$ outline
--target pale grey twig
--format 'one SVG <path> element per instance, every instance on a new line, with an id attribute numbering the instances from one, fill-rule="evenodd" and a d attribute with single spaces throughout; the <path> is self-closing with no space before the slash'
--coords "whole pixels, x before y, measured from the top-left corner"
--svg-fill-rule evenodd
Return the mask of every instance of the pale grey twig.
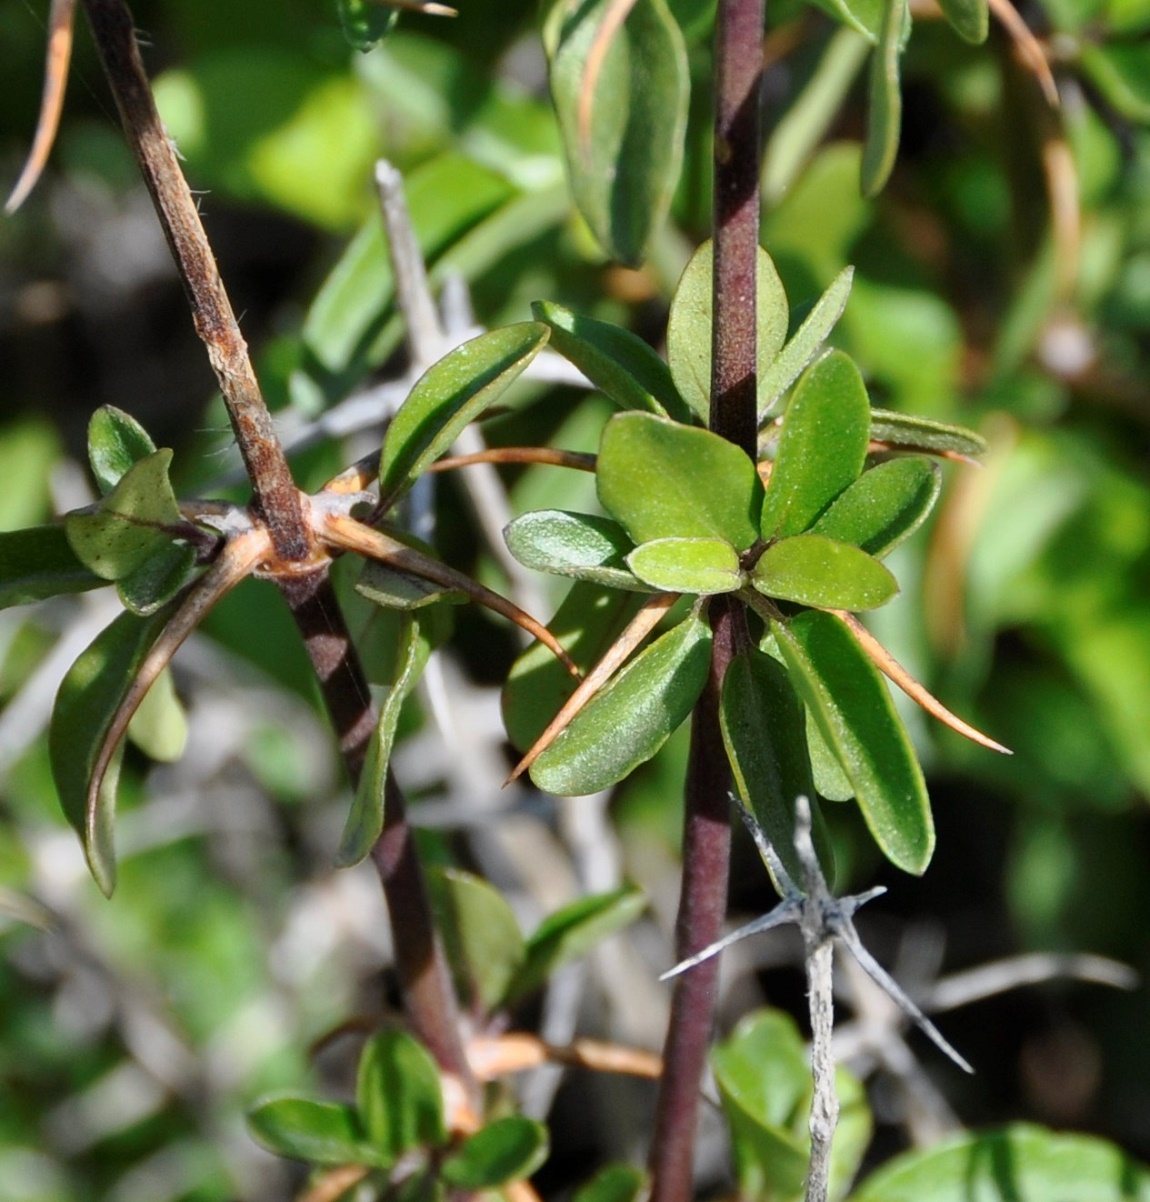
<path id="1" fill-rule="evenodd" d="M 1135 989 L 1139 982 L 1138 974 L 1125 964 L 1098 955 L 1037 953 L 1003 959 L 939 979 L 927 993 L 924 1002 L 925 1008 L 935 1013 L 953 1009 L 1020 986 L 1067 978 L 1106 985 L 1125 990 Z"/>
<path id="2" fill-rule="evenodd" d="M 743 937 L 787 923 L 796 923 L 802 932 L 806 954 L 812 1028 L 812 1076 L 814 1084 L 811 1117 L 812 1150 L 807 1187 L 807 1202 L 826 1202 L 829 1179 L 829 1157 L 838 1108 L 834 1087 L 834 1063 L 831 1047 L 833 1008 L 830 951 L 836 937 L 851 953 L 860 966 L 948 1057 L 967 1072 L 974 1071 L 863 945 L 854 927 L 853 915 L 863 904 L 886 891 L 880 886 L 859 895 L 836 899 L 828 888 L 813 845 L 809 799 L 801 796 L 796 800 L 795 848 L 803 869 L 805 892 L 799 890 L 753 815 L 732 795 L 735 804 L 784 898 L 771 912 L 721 939 L 662 975 L 665 980 L 707 959 Z"/>

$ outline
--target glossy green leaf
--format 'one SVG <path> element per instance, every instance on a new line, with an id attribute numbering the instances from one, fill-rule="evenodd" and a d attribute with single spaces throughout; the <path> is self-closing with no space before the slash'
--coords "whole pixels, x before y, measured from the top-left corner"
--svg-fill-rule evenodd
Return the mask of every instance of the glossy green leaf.
<path id="1" fill-rule="evenodd" d="M 871 411 L 871 438 L 893 448 L 941 453 L 949 452 L 970 457 L 982 456 L 987 450 L 987 444 L 981 436 L 962 427 L 874 407 Z"/>
<path id="2" fill-rule="evenodd" d="M 88 451 L 90 464 L 101 493 L 105 495 L 112 491 L 122 478 L 136 463 L 154 453 L 157 449 L 151 438 L 140 424 L 127 413 L 113 406 L 107 405 L 96 410 L 89 423 L 88 436 Z"/>
<path id="3" fill-rule="evenodd" d="M 986 1132 L 964 1132 L 921 1150 L 905 1153 L 879 1168 L 852 1196 L 852 1202 L 948 1202 L 1034 1202 L 1148 1202 L 1150 1198 L 1150 1171 L 1118 1147 L 1092 1136 L 1057 1133 L 1035 1126 L 1020 1124 Z"/>
<path id="4" fill-rule="evenodd" d="M 797 1129 L 810 1092 L 810 1078 L 803 1044 L 792 1018 L 778 1011 L 762 1010 L 745 1017 L 730 1038 L 712 1051 L 710 1058 L 723 1109 L 731 1128 L 734 1157 L 741 1195 L 749 1198 L 800 1197 L 808 1165 L 808 1147 Z"/>
<path id="5" fill-rule="evenodd" d="M 972 44 L 981 44 L 987 39 L 989 26 L 989 9 L 986 0 L 939 0 L 939 6 L 950 25 L 964 40 Z"/>
<path id="6" fill-rule="evenodd" d="M 336 859 L 338 866 L 349 866 L 362 860 L 375 844 L 383 828 L 385 812 L 389 763 L 404 699 L 416 682 L 426 662 L 429 648 L 415 615 L 404 613 L 399 623 L 396 660 L 391 681 L 377 703 L 378 721 L 369 741 L 362 771 L 345 825 Z"/>
<path id="7" fill-rule="evenodd" d="M 529 1176 L 546 1160 L 549 1150 L 548 1129 L 540 1123 L 519 1115 L 512 1115 L 493 1121 L 468 1138 L 457 1148 L 448 1153 L 442 1163 L 442 1177 L 447 1184 L 461 1190 L 476 1190 L 494 1188 Z"/>
<path id="8" fill-rule="evenodd" d="M 690 421 L 690 411 L 678 393 L 666 362 L 638 336 L 619 326 L 582 315 L 550 302 L 536 302 L 531 307 L 535 319 L 548 325 L 551 331 L 550 346 L 582 371 L 595 386 L 623 408 L 649 411 L 683 421 Z"/>
<path id="9" fill-rule="evenodd" d="M 613 1164 L 600 1169 L 591 1180 L 576 1192 L 573 1202 L 639 1202 L 648 1187 L 647 1175 L 640 1168 L 625 1164 Z"/>
<path id="10" fill-rule="evenodd" d="M 1140 41 L 1112 41 L 1100 45 L 1084 38 L 1080 48 L 1080 63 L 1089 78 L 1115 110 L 1130 120 L 1150 125 L 1150 50 L 1144 38 Z"/>
<path id="11" fill-rule="evenodd" d="M 794 844 L 794 805 L 799 795 L 813 799 L 814 787 L 804 734 L 805 722 L 803 708 L 784 668 L 772 657 L 753 648 L 733 658 L 723 679 L 720 714 L 722 734 L 738 795 L 743 800 L 794 880 L 803 879 Z"/>
<path id="12" fill-rule="evenodd" d="M 806 710 L 806 738 L 816 792 L 821 797 L 831 801 L 844 802 L 854 799 L 854 788 L 847 778 L 837 757 L 823 736 L 811 711 Z"/>
<path id="13" fill-rule="evenodd" d="M 647 591 L 646 587 L 627 566 L 626 557 L 633 548 L 633 543 L 622 526 L 608 518 L 556 510 L 541 510 L 527 513 L 515 519 L 505 528 L 504 537 L 513 556 L 526 567 L 595 582 L 609 587 Z"/>
<path id="14" fill-rule="evenodd" d="M 772 627 L 795 686 L 849 779 L 867 825 L 882 851 L 893 864 L 916 875 L 924 871 L 934 850 L 934 829 L 921 768 L 881 676 L 842 623 L 830 614 L 807 610 L 787 623 Z"/>
<path id="15" fill-rule="evenodd" d="M 400 13 L 397 8 L 387 7 L 375 0 L 337 0 L 340 22 L 345 36 L 354 49 L 365 53 L 373 48 L 393 29 Z"/>
<path id="16" fill-rule="evenodd" d="M 365 563 L 355 587 L 356 591 L 369 600 L 385 608 L 404 610 L 413 610 L 437 603 L 461 603 L 467 600 L 466 595 L 458 590 L 448 588 L 413 573 L 402 571 L 380 561 L 370 560 Z M 393 536 L 406 543 L 413 543 L 411 539 L 389 531 Z"/>
<path id="17" fill-rule="evenodd" d="M 397 323 L 390 344 L 384 338 L 386 324 L 393 311 L 396 289 L 379 212 L 373 212 L 350 242 L 321 287 L 304 321 L 304 345 L 320 371 L 353 380 L 375 363 L 402 337 Z M 513 196 L 515 191 L 505 178 L 458 154 L 445 152 L 419 167 L 405 180 L 405 191 L 420 249 L 430 263 Z"/>
<path id="18" fill-rule="evenodd" d="M 526 960 L 509 987 L 506 1001 L 510 1003 L 522 999 L 540 987 L 558 967 L 585 954 L 600 942 L 633 922 L 646 908 L 646 899 L 640 891 L 628 887 L 608 893 L 581 898 L 547 917 L 527 940 Z"/>
<path id="19" fill-rule="evenodd" d="M 688 62 L 682 36 L 663 0 L 636 0 L 621 26 L 611 31 L 606 53 L 600 56 L 597 40 L 612 14 L 612 0 L 558 0 L 547 17 L 544 39 L 550 61 L 551 92 L 563 138 L 572 193 L 578 208 L 608 255 L 633 267 L 640 263 L 652 234 L 664 220 L 679 176 L 689 96 Z"/>
<path id="20" fill-rule="evenodd" d="M 761 423 L 778 400 L 816 356 L 844 311 L 850 293 L 854 268 L 848 266 L 840 272 L 820 297 L 795 333 L 767 366 L 760 371 L 758 386 L 758 414 Z"/>
<path id="21" fill-rule="evenodd" d="M 744 582 L 738 554 L 728 541 L 712 538 L 664 538 L 641 544 L 627 558 L 628 565 L 640 580 L 662 591 L 704 595 L 736 591 Z"/>
<path id="22" fill-rule="evenodd" d="M 815 607 L 859 611 L 880 607 L 899 593 L 898 582 L 884 565 L 857 547 L 816 534 L 801 534 L 772 543 L 760 557 L 752 573 L 752 583 L 757 590 L 768 596 Z"/>
<path id="23" fill-rule="evenodd" d="M 65 520 L 65 529 L 71 547 L 86 566 L 105 580 L 120 580 L 130 576 L 158 554 L 162 554 L 172 543 L 172 528 L 178 527 L 181 517 L 169 477 L 172 450 L 161 449 L 136 462 L 97 507 L 89 511 L 70 513 Z"/>
<path id="24" fill-rule="evenodd" d="M 64 813 L 81 838 L 91 873 L 104 893 L 110 895 L 116 882 L 113 829 L 117 771 L 110 769 L 91 809 L 88 803 L 89 782 L 116 713 L 144 659 L 175 610 L 172 606 L 145 619 L 126 612 L 115 619 L 79 657 L 62 681 L 54 707 L 49 732 L 49 750 L 53 775 Z"/>
<path id="25" fill-rule="evenodd" d="M 762 487 L 754 464 L 742 450 L 718 435 L 647 414 L 623 413 L 615 415 L 604 428 L 597 465 L 597 488 L 601 503 L 626 529 L 636 544 L 669 537 L 722 539 L 742 552 L 758 538 L 757 516 L 762 502 Z"/>
<path id="26" fill-rule="evenodd" d="M 484 1014 L 492 1013 L 504 998 L 511 980 L 525 960 L 525 943 L 513 912 L 501 893 L 481 878 L 457 869 L 438 869 L 428 873 L 429 891 L 438 929 L 442 932 L 445 949 L 462 1002 L 469 1010 L 476 1007 Z"/>
<path id="27" fill-rule="evenodd" d="M 128 738 L 149 757 L 159 762 L 174 762 L 182 756 L 186 745 L 188 730 L 187 715 L 176 694 L 170 669 L 165 669 L 156 679 L 133 716 L 127 731 Z"/>
<path id="28" fill-rule="evenodd" d="M 692 615 L 641 651 L 601 690 L 537 759 L 531 769 L 531 777 L 538 787 L 555 794 L 574 795 L 597 792 L 618 782 L 640 764 L 651 758 L 676 728 L 687 718 L 705 683 L 710 659 L 711 632 L 706 622 Z"/>
<path id="29" fill-rule="evenodd" d="M 761 193 L 765 208 L 772 211 L 790 193 L 820 149 L 829 139 L 858 76 L 872 48 L 873 40 L 849 27 L 837 30 L 821 49 L 809 78 L 792 96 L 788 110 L 774 126 L 764 150 Z M 762 371 L 759 383 L 761 409 L 764 404 Z"/>
<path id="30" fill-rule="evenodd" d="M 46 525 L 8 532 L 0 532 L 0 609 L 22 605 L 60 594 L 81 592 L 103 586 L 108 582 L 94 573 L 80 560 L 72 549 L 63 525 Z"/>
<path id="31" fill-rule="evenodd" d="M 487 332 L 452 350 L 422 376 L 392 420 L 383 444 L 380 472 L 381 498 L 388 504 L 393 503 L 429 465 L 446 452 L 464 428 L 497 401 L 548 341 L 549 328 L 538 322 L 524 322 Z"/>
<path id="32" fill-rule="evenodd" d="M 680 394 L 704 423 L 708 422 L 710 409 L 713 315 L 713 244 L 707 240 L 696 250 L 679 280 L 670 310 L 667 332 L 667 353 L 673 378 Z M 789 321 L 789 309 L 784 288 L 770 255 L 760 247 L 758 252 L 756 285 L 757 307 L 757 354 L 759 364 L 770 365 L 784 345 Z"/>
<path id="33" fill-rule="evenodd" d="M 881 27 L 884 8 L 883 0 L 812 0 L 816 5 L 838 20 L 848 28 L 862 34 L 872 43 L 877 41 Z"/>
<path id="34" fill-rule="evenodd" d="M 366 1136 L 382 1155 L 385 1164 L 391 1164 L 412 1149 L 441 1146 L 447 1137 L 444 1121 L 442 1088 L 438 1068 L 430 1053 L 410 1035 L 400 1029 L 384 1029 L 368 1040 L 363 1049 L 358 1066 L 356 1096 L 359 1118 Z"/>
<path id="35" fill-rule="evenodd" d="M 148 616 L 172 600 L 187 581 L 196 561 L 195 549 L 184 542 L 160 542 L 151 555 L 132 571 L 116 581 L 117 594 L 125 608 L 140 616 Z"/>
<path id="36" fill-rule="evenodd" d="M 870 438 L 870 408 L 866 390 L 854 361 L 841 352 L 833 352 L 807 369 L 788 404 L 775 460 L 762 509 L 762 533 L 765 540 L 803 533 L 862 471 Z"/>
<path id="37" fill-rule="evenodd" d="M 362 1165 L 385 1166 L 390 1163 L 366 1138 L 354 1108 L 347 1105 L 323 1102 L 301 1097 L 283 1096 L 265 1099 L 256 1104 L 247 1115 L 248 1127 L 256 1141 L 275 1154 L 322 1166 Z"/>
<path id="38" fill-rule="evenodd" d="M 838 497 L 811 528 L 812 532 L 858 547 L 871 555 L 882 557 L 915 531 L 929 515 L 941 489 L 941 473 L 935 463 L 920 457 L 902 457 L 880 464 L 866 472 Z"/>
<path id="39" fill-rule="evenodd" d="M 522 752 L 532 745 L 578 684 L 549 649 L 536 641 L 514 662 L 503 691 L 502 712 L 509 739 Z M 641 595 L 602 587 L 593 583 L 576 581 L 550 623 L 549 628 L 584 674 L 600 659 L 633 616 L 644 599 Z"/>
<path id="40" fill-rule="evenodd" d="M 860 174 L 862 191 L 865 197 L 874 197 L 881 191 L 890 176 L 897 154 L 900 133 L 902 100 L 899 73 L 899 64 L 907 15 L 907 0 L 886 0 L 877 44 L 871 60 L 868 92 L 867 129 Z"/>

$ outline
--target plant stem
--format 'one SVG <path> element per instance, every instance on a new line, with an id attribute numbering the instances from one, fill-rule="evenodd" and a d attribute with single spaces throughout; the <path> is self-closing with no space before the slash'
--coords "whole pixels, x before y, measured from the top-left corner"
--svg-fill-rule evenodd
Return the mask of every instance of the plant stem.
<path id="1" fill-rule="evenodd" d="M 194 201 L 159 116 L 137 47 L 133 19 L 125 0 L 83 0 L 125 130 L 154 203 L 187 294 L 197 333 L 206 345 L 255 494 L 254 507 L 265 522 L 281 566 L 313 559 L 316 543 L 265 402 Z M 400 789 L 389 777 L 385 828 L 373 853 L 391 916 L 400 982 L 412 1026 L 444 1069 L 470 1084 L 472 1080 L 460 1039 L 457 1007 Z M 329 559 L 316 557 L 314 570 L 285 571 L 275 577 L 303 638 L 339 741 L 340 751 L 351 780 L 357 783 L 375 720 L 367 682 L 329 578 Z"/>
<path id="2" fill-rule="evenodd" d="M 682 883 L 676 929 L 677 958 L 682 961 L 720 938 L 726 909 L 730 837 L 728 788 L 730 772 L 719 724 L 720 688 L 734 645 L 733 623 L 740 617 L 726 597 L 712 600 L 713 650 L 709 681 L 694 711 L 685 792 Z M 652 1181 L 651 1202 L 686 1202 L 691 1196 L 699 1088 L 711 1035 L 720 958 L 716 956 L 676 978 L 663 1057 L 664 1072 L 658 1097 L 654 1137 L 649 1162 Z"/>
<path id="3" fill-rule="evenodd" d="M 759 117 L 764 0 L 719 0 L 716 39 L 713 331 L 710 427 L 756 458 L 757 410 L 756 268 L 758 255 L 760 146 Z M 730 836 L 728 795 L 730 771 L 718 721 L 722 679 L 739 646 L 738 627 L 745 621 L 739 602 L 723 598 L 711 603 L 713 638 L 711 676 L 694 713 L 686 786 L 681 895 L 677 923 L 678 959 L 686 959 L 720 937 L 726 906 Z M 709 1044 L 716 998 L 719 960 L 715 956 L 677 979 L 664 1054 L 664 1073 L 657 1105 L 655 1137 L 651 1152 L 652 1202 L 686 1202 L 691 1196 L 699 1087 Z"/>
<path id="4" fill-rule="evenodd" d="M 128 139 L 152 198 L 187 294 L 196 330 L 208 351 L 255 495 L 255 501 L 280 558 L 289 562 L 307 559 L 313 546 L 298 494 L 253 370 L 252 365 L 195 204 L 157 110 L 136 43 L 134 23 L 125 0 L 84 0 L 85 8 Z"/>

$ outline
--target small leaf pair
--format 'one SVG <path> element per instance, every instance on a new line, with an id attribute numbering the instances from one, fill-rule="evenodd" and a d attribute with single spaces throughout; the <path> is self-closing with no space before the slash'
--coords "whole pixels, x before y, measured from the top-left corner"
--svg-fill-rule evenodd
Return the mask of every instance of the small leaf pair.
<path id="1" fill-rule="evenodd" d="M 355 1105 L 330 1103 L 299 1096 L 280 1096 L 262 1100 L 248 1115 L 249 1126 L 258 1141 L 276 1154 L 327 1167 L 359 1166 L 385 1183 L 402 1162 L 405 1179 L 420 1178 L 422 1196 L 440 1197 L 444 1189 L 480 1190 L 497 1188 L 530 1175 L 547 1158 L 547 1128 L 520 1115 L 497 1119 L 462 1138 L 452 1138 L 446 1127 L 440 1072 L 430 1054 L 413 1038 L 400 1030 L 385 1030 L 368 1040 L 360 1057 Z"/>

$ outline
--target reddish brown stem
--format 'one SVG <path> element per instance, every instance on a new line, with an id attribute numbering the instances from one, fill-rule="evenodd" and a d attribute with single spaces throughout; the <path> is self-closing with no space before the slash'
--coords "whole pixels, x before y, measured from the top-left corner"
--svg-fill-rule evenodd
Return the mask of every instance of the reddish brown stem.
<path id="1" fill-rule="evenodd" d="M 716 78 L 712 365 L 710 427 L 756 458 L 757 398 L 756 272 L 758 255 L 760 146 L 759 119 L 764 0 L 719 0 L 715 45 Z M 679 959 L 685 959 L 720 937 L 725 912 L 730 834 L 728 808 L 729 768 L 718 719 L 722 679 L 739 643 L 735 625 L 745 620 L 738 601 L 719 597 L 710 606 L 714 635 L 710 679 L 694 713 L 686 789 L 682 879 L 677 931 Z M 707 1054 L 717 993 L 717 956 L 677 979 L 664 1054 L 665 1071 L 657 1104 L 655 1137 L 650 1156 L 652 1180 L 651 1202 L 686 1202 L 691 1197 L 699 1086 Z"/>
<path id="2" fill-rule="evenodd" d="M 300 499 L 255 376 L 252 365 L 195 204 L 157 110 L 137 47 L 132 16 L 124 0 L 84 0 L 84 5 L 128 139 L 154 203 L 186 291 L 197 333 L 207 348 L 255 494 L 256 505 L 268 527 L 277 555 L 288 562 L 308 559 L 313 543 L 303 515 Z"/>

